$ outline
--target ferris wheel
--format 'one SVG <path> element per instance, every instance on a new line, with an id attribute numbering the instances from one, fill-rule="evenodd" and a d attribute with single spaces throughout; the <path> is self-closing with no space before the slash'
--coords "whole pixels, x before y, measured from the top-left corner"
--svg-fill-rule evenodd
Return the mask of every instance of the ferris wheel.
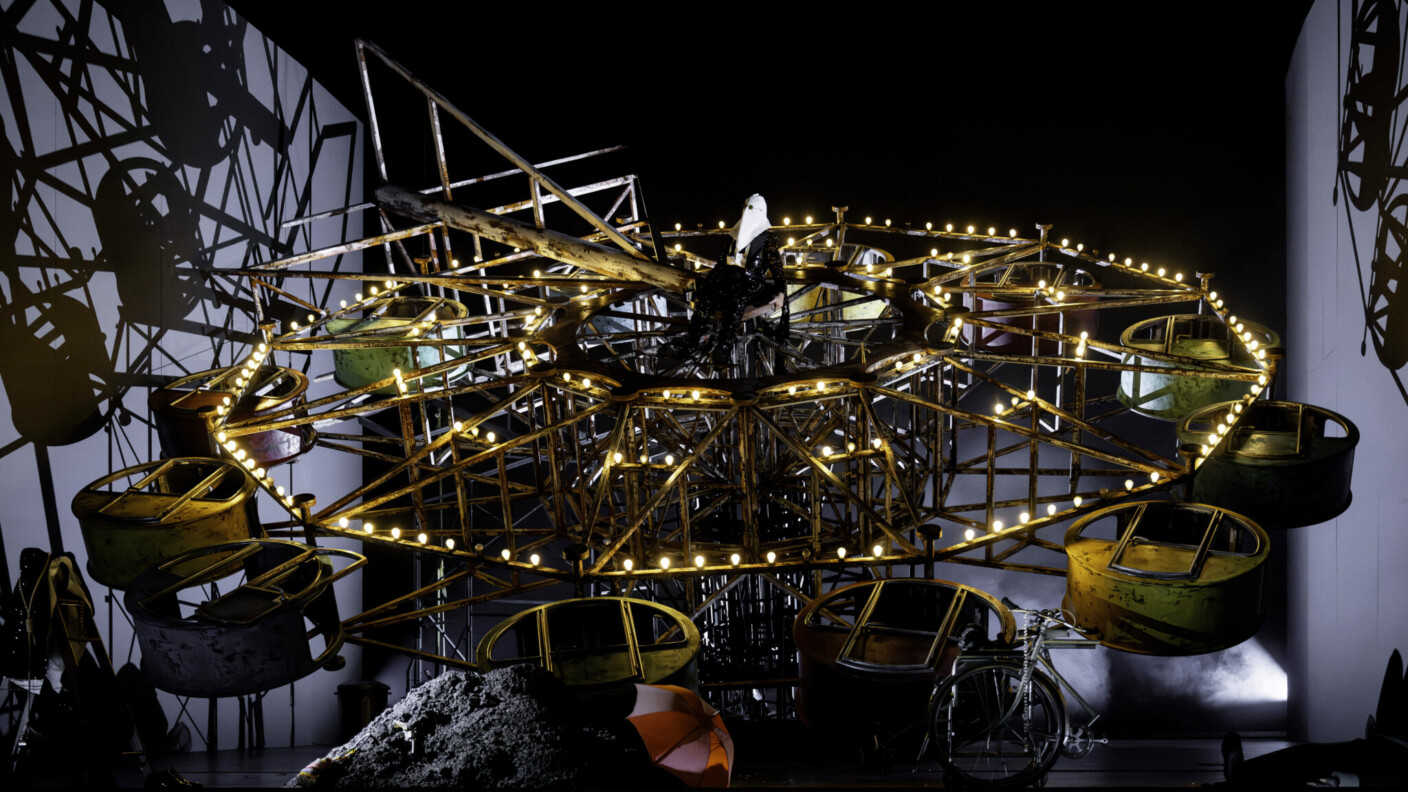
<path id="1" fill-rule="evenodd" d="M 265 524 L 282 537 L 338 536 L 416 559 L 407 587 L 341 622 L 347 640 L 394 649 L 433 664 L 473 668 L 474 607 L 539 592 L 543 596 L 640 596 L 669 604 L 702 625 L 701 651 L 787 663 L 790 618 L 841 583 L 899 576 L 933 579 L 941 563 L 1064 577 L 1067 527 L 1111 517 L 1127 534 L 1118 541 L 1084 533 L 1112 565 L 1136 544 L 1208 547 L 1224 515 L 1260 504 L 1238 501 L 1239 486 L 1203 487 L 1231 501 L 1181 512 L 1176 525 L 1110 515 L 1128 502 L 1187 497 L 1201 477 L 1267 476 L 1281 498 L 1333 501 L 1312 513 L 1332 516 L 1348 504 L 1348 453 L 1324 433 L 1336 420 L 1266 403 L 1282 353 L 1277 333 L 1235 313 L 1207 275 L 1090 248 L 1043 225 L 1026 229 L 895 222 L 834 207 L 828 216 L 774 217 L 766 232 L 778 268 L 761 293 L 736 293 L 738 324 L 693 314 L 730 244 L 729 228 L 667 227 L 646 215 L 634 175 L 561 186 L 557 168 L 608 157 L 611 149 L 534 165 L 373 44 L 358 42 L 382 182 L 373 203 L 294 218 L 288 226 L 341 221 L 352 211 L 375 212 L 380 233 L 224 272 L 248 282 L 260 335 L 234 367 L 195 375 L 159 402 L 201 406 L 184 420 L 212 452 L 242 466 L 288 519 Z M 368 73 L 384 67 L 428 107 L 441 184 L 417 192 L 392 185 Z M 275 467 L 294 458 L 315 464 L 351 455 L 365 461 L 363 481 L 338 492 L 294 493 L 276 484 Z M 441 117 L 453 120 L 513 167 L 455 182 L 449 175 Z M 1215 623 L 1173 642 L 1110 638 L 1116 649 L 1158 645 L 1193 654 L 1225 645 Z M 1290 482 L 1326 442 L 1335 486 L 1300 495 Z M 1140 586 L 1198 585 L 1204 552 L 1177 573 L 1126 565 Z M 480 210 L 469 197 L 486 182 L 526 185 L 527 197 Z M 761 629 L 732 600 L 766 595 L 789 602 Z M 384 249 L 391 272 L 344 272 L 342 255 Z M 388 641 L 386 629 L 415 626 L 414 640 Z M 289 298 L 313 291 L 301 282 L 322 284 L 323 301 Z M 1207 513 L 1213 521 L 1193 541 L 1183 539 Z"/>

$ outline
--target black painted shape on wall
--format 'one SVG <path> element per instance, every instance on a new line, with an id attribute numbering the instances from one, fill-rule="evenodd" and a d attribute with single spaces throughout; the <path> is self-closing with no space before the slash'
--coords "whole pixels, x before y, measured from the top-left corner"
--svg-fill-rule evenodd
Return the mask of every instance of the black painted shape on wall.
<path id="1" fill-rule="evenodd" d="M 1360 351 L 1367 356 L 1370 340 L 1380 363 L 1389 371 L 1406 402 L 1408 392 L 1398 371 L 1408 364 L 1408 294 L 1404 293 L 1404 270 L 1408 260 L 1408 192 L 1403 191 L 1403 180 L 1408 174 L 1408 136 L 1400 113 L 1408 84 L 1403 72 L 1403 15 L 1398 0 L 1368 0 L 1354 7 L 1338 148 L 1335 202 L 1343 195 L 1366 321 Z M 1365 267 L 1364 252 L 1354 235 L 1355 211 L 1370 213 L 1375 226 L 1374 243 Z"/>
<path id="2" fill-rule="evenodd" d="M 263 190 L 281 185 L 242 184 L 249 145 L 272 144 L 277 161 L 285 161 L 293 136 L 278 105 L 266 108 L 250 88 L 244 57 L 249 26 L 217 0 L 201 0 L 201 21 L 173 22 L 164 3 L 82 2 L 77 9 L 61 10 L 57 44 L 29 33 L 43 8 L 13 8 L 0 22 L 6 45 L 0 52 L 0 89 L 10 100 L 16 127 L 7 131 L 0 115 L 0 172 L 6 180 L 0 214 L 0 381 L 8 398 L 14 429 L 26 441 L 50 447 L 75 443 L 94 435 L 118 407 L 126 387 L 146 380 L 147 370 L 162 353 L 163 335 L 173 330 L 233 341 L 247 340 L 231 330 L 231 313 L 253 314 L 254 304 L 209 276 L 216 250 L 244 237 L 249 247 L 287 247 L 264 227 L 277 199 Z M 31 123 L 49 112 L 42 103 L 25 108 L 26 96 L 53 97 L 55 120 L 71 141 L 50 152 L 32 137 Z M 90 212 L 100 250 L 65 246 L 74 204 Z M 227 195 L 239 194 L 240 210 L 205 205 L 204 195 L 219 190 L 223 178 Z M 109 28 L 119 41 L 113 53 L 89 40 L 90 30 Z M 119 307 L 116 327 L 103 327 L 96 309 L 115 300 Z M 44 188 L 62 178 L 57 199 Z M 89 173 L 95 162 L 107 165 L 98 177 Z M 117 372 L 119 350 L 128 370 Z"/>
<path id="3" fill-rule="evenodd" d="M 224 3 L 219 0 L 203 0 L 201 21 L 172 22 L 163 3 L 113 3 L 107 9 L 122 22 L 127 42 L 132 46 L 143 82 L 146 113 L 167 154 L 175 163 L 201 168 L 212 167 L 234 155 L 246 128 L 256 145 L 267 141 L 283 155 L 290 135 L 281 121 L 250 94 L 243 82 L 246 23 L 236 17 L 228 20 Z"/>

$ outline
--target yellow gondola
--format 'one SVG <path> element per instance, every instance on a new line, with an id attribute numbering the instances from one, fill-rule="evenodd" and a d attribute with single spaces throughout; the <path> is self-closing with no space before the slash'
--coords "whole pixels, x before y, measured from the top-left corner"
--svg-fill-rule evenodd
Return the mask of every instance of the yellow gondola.
<path id="1" fill-rule="evenodd" d="M 1271 545 L 1264 529 L 1240 514 L 1202 504 L 1163 502 L 1118 503 L 1077 520 L 1067 532 L 1068 583 L 1064 606 L 1083 628 L 1096 630 L 1103 645 L 1128 652 L 1168 656 L 1194 655 L 1228 648 L 1250 638 L 1261 625 L 1264 566 Z"/>

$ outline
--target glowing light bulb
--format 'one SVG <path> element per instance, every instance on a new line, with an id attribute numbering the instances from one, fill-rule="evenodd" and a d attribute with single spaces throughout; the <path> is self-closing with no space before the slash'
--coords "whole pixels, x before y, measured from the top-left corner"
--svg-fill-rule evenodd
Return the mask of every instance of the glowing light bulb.
<path id="1" fill-rule="evenodd" d="M 1004 405 L 1000 402 L 996 402 L 994 405 L 994 413 L 998 415 L 1002 414 L 1004 409 Z"/>
<path id="2" fill-rule="evenodd" d="M 813 217 L 809 215 L 805 217 L 805 224 L 809 225 L 813 223 Z"/>
<path id="3" fill-rule="evenodd" d="M 445 542 L 445 546 L 447 550 L 454 550 L 456 543 L 453 538 L 447 538 Z"/>
<path id="4" fill-rule="evenodd" d="M 872 219 L 869 215 L 865 219 L 864 224 L 867 225 L 871 225 L 872 223 Z"/>
<path id="5" fill-rule="evenodd" d="M 1160 277 L 1164 277 L 1166 273 L 1166 268 L 1160 267 L 1157 271 L 1157 275 Z"/>
<path id="6" fill-rule="evenodd" d="M 511 553 L 509 549 L 503 548 L 500 553 L 501 558 L 505 561 L 509 561 L 511 557 Z"/>
<path id="7" fill-rule="evenodd" d="M 975 231 L 975 226 L 971 225 L 967 226 L 966 231 L 969 234 L 973 234 Z"/>
<path id="8" fill-rule="evenodd" d="M 428 541 L 428 535 L 424 532 L 420 532 L 417 536 L 417 540 L 420 544 L 425 545 Z"/>
<path id="9" fill-rule="evenodd" d="M 872 547 L 872 556 L 879 557 L 883 555 L 883 546 L 877 544 Z"/>
<path id="10" fill-rule="evenodd" d="M 795 395 L 797 389 L 795 385 L 788 387 L 788 395 Z"/>
<path id="11" fill-rule="evenodd" d="M 1048 516 L 1054 516 L 1057 511 L 1057 507 L 1053 504 L 1048 504 L 1046 511 Z"/>
<path id="12" fill-rule="evenodd" d="M 671 454 L 667 454 L 665 457 L 665 465 L 673 465 L 675 457 Z"/>
<path id="13" fill-rule="evenodd" d="M 844 560 L 847 554 L 846 547 L 838 547 L 836 552 L 839 559 Z"/>
<path id="14" fill-rule="evenodd" d="M 344 529 L 348 527 L 349 522 L 346 517 L 343 517 L 338 520 L 338 526 Z"/>
<path id="15" fill-rule="evenodd" d="M 1026 399 L 1030 401 L 1030 400 L 1034 400 L 1036 395 L 1034 391 L 1029 389 L 1026 393 Z"/>
<path id="16" fill-rule="evenodd" d="M 495 442 L 496 436 L 493 431 L 488 431 L 485 436 L 486 442 L 492 444 Z"/>
<path id="17" fill-rule="evenodd" d="M 996 228 L 990 226 L 987 230 L 988 236 L 996 236 Z"/>
<path id="18" fill-rule="evenodd" d="M 614 461 L 619 464 L 623 461 L 623 454 L 620 452 L 615 452 L 613 456 Z"/>
<path id="19" fill-rule="evenodd" d="M 730 557 L 731 563 L 736 566 L 741 563 L 741 557 L 739 553 L 733 553 Z"/>
<path id="20" fill-rule="evenodd" d="M 822 456 L 828 457 L 832 455 L 832 447 L 828 445 L 822 447 Z"/>
<path id="21" fill-rule="evenodd" d="M 954 224 L 950 223 L 946 225 L 945 229 L 948 233 L 953 231 L 953 225 Z"/>
<path id="22" fill-rule="evenodd" d="M 701 555 L 696 555 L 694 559 L 695 564 L 697 568 L 703 567 L 705 563 L 705 558 Z"/>
<path id="23" fill-rule="evenodd" d="M 817 381 L 816 386 L 818 391 L 825 391 L 827 386 L 825 381 Z"/>
<path id="24" fill-rule="evenodd" d="M 1157 483 L 1160 478 L 1160 474 L 1156 471 L 1149 473 L 1151 483 Z"/>
<path id="25" fill-rule="evenodd" d="M 974 529 L 970 528 L 965 531 L 964 536 L 966 541 L 971 541 L 975 538 L 975 533 Z"/>
<path id="26" fill-rule="evenodd" d="M 659 565 L 662 570 L 667 570 L 670 565 L 670 560 L 667 556 L 662 556 L 659 560 Z"/>
<path id="27" fill-rule="evenodd" d="M 363 523 L 363 529 L 365 533 L 370 534 L 374 533 L 374 527 L 372 523 Z"/>
<path id="28" fill-rule="evenodd" d="M 1026 524 L 1030 519 L 1030 513 L 1024 511 L 1019 514 L 1019 523 Z"/>
<path id="29" fill-rule="evenodd" d="M 454 432 L 461 432 L 463 429 L 463 423 L 459 421 L 455 421 L 453 425 Z"/>
<path id="30" fill-rule="evenodd" d="M 777 557 L 775 551 L 769 551 L 766 555 L 766 559 L 769 564 L 774 563 Z"/>
<path id="31" fill-rule="evenodd" d="M 992 528 L 994 532 L 999 532 L 1003 530 L 1004 525 L 1001 520 L 994 520 L 992 524 Z"/>
<path id="32" fill-rule="evenodd" d="M 1177 272 L 1174 276 L 1175 281 L 1181 283 L 1183 279 L 1183 275 L 1181 272 Z"/>
<path id="33" fill-rule="evenodd" d="M 697 390 L 691 390 L 691 396 L 692 400 L 697 401 L 700 399 L 701 391 Z"/>
<path id="34" fill-rule="evenodd" d="M 1063 238 L 1061 241 L 1061 247 L 1068 248 L 1070 243 L 1068 238 Z"/>
<path id="35" fill-rule="evenodd" d="M 1219 441 L 1219 436 L 1215 433 L 1211 433 L 1207 436 L 1209 444 L 1216 445 Z"/>
<path id="36" fill-rule="evenodd" d="M 628 558 L 623 560 L 623 564 L 624 570 L 628 572 L 632 571 L 634 564 L 632 559 Z"/>
<path id="37" fill-rule="evenodd" d="M 541 560 L 539 554 L 532 553 L 529 558 L 530 565 L 537 566 Z"/>
<path id="38" fill-rule="evenodd" d="M 390 536 L 394 539 L 400 539 L 401 530 L 397 527 L 392 527 Z"/>
<path id="39" fill-rule="evenodd" d="M 882 442 L 881 438 L 876 437 L 872 441 L 872 446 L 878 450 L 881 446 Z"/>

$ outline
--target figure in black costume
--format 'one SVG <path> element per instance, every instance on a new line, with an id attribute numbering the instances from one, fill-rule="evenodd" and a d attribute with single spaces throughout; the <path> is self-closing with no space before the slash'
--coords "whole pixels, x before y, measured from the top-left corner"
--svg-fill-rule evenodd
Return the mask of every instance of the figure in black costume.
<path id="1" fill-rule="evenodd" d="M 770 233 L 765 201 L 761 195 L 755 194 L 745 203 L 741 217 L 730 233 L 734 240 L 711 272 L 699 281 L 693 296 L 691 322 L 686 337 L 672 342 L 665 352 L 675 357 L 690 357 L 711 353 L 716 365 L 727 365 L 745 315 L 752 307 L 763 306 L 785 294 L 782 260 L 775 241 Z M 782 298 L 782 316 L 777 327 L 769 334 L 780 343 L 784 342 L 788 333 L 788 303 Z M 717 332 L 705 336 L 717 317 Z"/>

